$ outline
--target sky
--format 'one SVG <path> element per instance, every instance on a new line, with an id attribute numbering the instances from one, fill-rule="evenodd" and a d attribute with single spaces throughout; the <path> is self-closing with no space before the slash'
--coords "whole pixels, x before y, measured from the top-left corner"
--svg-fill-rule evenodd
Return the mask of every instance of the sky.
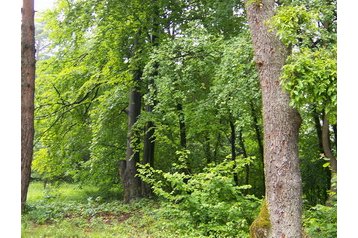
<path id="1" fill-rule="evenodd" d="M 56 0 L 35 0 L 35 11 L 43 11 L 48 9 L 51 8 Z"/>

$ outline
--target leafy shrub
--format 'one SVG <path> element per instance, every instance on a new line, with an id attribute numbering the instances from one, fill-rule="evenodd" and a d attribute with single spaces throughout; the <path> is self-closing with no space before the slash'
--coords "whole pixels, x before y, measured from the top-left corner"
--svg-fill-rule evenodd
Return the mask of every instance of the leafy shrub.
<path id="1" fill-rule="evenodd" d="M 211 237 L 246 237 L 248 234 L 249 226 L 257 213 L 260 200 L 250 195 L 243 195 L 242 191 L 249 188 L 250 185 L 236 186 L 233 179 L 233 172 L 239 172 L 251 160 L 247 158 L 242 160 L 242 158 L 235 161 L 226 161 L 217 165 L 211 165 L 204 170 L 204 172 L 192 175 L 188 175 L 178 172 L 170 173 L 159 170 L 155 170 L 147 165 L 142 166 L 139 170 L 141 178 L 152 186 L 154 193 L 172 202 L 172 206 L 168 210 L 167 215 L 174 217 L 186 216 L 186 223 L 181 224 L 189 229 L 193 227 L 200 230 L 203 235 Z"/>
<path id="2" fill-rule="evenodd" d="M 318 238 L 322 237 L 329 238 L 333 238 L 337 237 L 337 207 L 335 203 L 333 206 L 326 206 L 318 204 L 305 212 L 304 217 L 304 226 L 306 231 L 311 238 Z"/>

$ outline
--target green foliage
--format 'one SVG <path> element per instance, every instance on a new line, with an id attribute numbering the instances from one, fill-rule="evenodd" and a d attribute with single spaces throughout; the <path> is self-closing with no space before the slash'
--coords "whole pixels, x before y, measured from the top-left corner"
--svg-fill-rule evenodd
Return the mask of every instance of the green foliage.
<path id="1" fill-rule="evenodd" d="M 189 214 L 189 224 L 193 225 L 202 232 L 203 235 L 213 237 L 217 236 L 224 237 L 243 237 L 247 236 L 249 224 L 252 222 L 258 208 L 258 204 L 259 200 L 253 196 L 247 195 L 243 195 L 243 190 L 250 188 L 250 185 L 235 186 L 233 179 L 233 173 L 242 170 L 245 165 L 251 161 L 248 157 L 247 159 L 238 159 L 235 161 L 226 161 L 214 166 L 209 166 L 201 173 L 194 174 L 192 176 L 177 172 L 171 173 L 153 169 L 147 165 L 143 166 L 139 169 L 142 180 L 150 184 L 157 195 L 166 199 L 172 202 L 171 212 L 175 212 L 179 210 Z M 237 167 L 234 167 L 236 161 Z"/>
<path id="2" fill-rule="evenodd" d="M 333 238 L 337 237 L 337 205 L 336 203 L 332 206 L 326 206 L 318 204 L 305 212 L 303 221 L 305 229 L 310 238 L 317 238 L 322 237 Z"/>
<path id="3" fill-rule="evenodd" d="M 337 105 L 337 74 L 336 51 L 336 47 L 328 49 L 326 48 L 313 51 L 307 48 L 302 48 L 299 53 L 295 53 L 289 57 L 288 62 L 284 67 L 282 77 L 284 88 L 290 93 L 292 105 L 298 107 L 302 107 L 307 104 L 315 104 L 318 111 L 323 110 L 334 119 L 332 122 L 334 124 Z"/>
<path id="4" fill-rule="evenodd" d="M 292 6 L 283 6 L 279 7 L 276 14 L 270 20 L 268 24 L 275 30 L 277 35 L 284 44 L 292 46 L 292 45 L 307 44 L 307 40 L 311 38 L 316 37 L 318 33 L 318 28 L 315 20 L 319 14 L 313 11 L 308 11 L 305 6 Z"/>

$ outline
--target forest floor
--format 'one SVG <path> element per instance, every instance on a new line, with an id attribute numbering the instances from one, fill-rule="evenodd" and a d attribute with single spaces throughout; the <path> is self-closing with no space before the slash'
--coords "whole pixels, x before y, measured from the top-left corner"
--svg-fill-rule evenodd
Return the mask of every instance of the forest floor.
<path id="1" fill-rule="evenodd" d="M 22 237 L 54 237 L 58 238 L 67 237 L 131 237 L 135 238 L 150 237 L 191 237 L 190 231 L 181 231 L 178 227 L 178 221 L 173 222 L 166 214 L 165 206 L 160 201 L 144 199 L 128 204 L 124 204 L 120 201 L 113 199 L 105 199 L 100 196 L 100 192 L 92 187 L 84 187 L 82 188 L 75 184 L 69 184 L 65 183 L 57 186 L 49 186 L 45 189 L 42 182 L 32 182 L 29 189 L 27 210 L 22 217 Z M 200 237 L 195 231 L 193 231 L 193 237 Z"/>

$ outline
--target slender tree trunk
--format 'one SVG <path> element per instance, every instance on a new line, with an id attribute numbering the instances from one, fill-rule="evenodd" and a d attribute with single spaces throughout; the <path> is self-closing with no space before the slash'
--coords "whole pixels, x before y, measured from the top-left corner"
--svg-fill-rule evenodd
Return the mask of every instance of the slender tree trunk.
<path id="1" fill-rule="evenodd" d="M 218 132 L 217 137 L 214 148 L 213 157 L 213 161 L 216 165 L 218 154 L 218 152 L 221 140 L 221 134 L 222 133 Z"/>
<path id="2" fill-rule="evenodd" d="M 139 162 L 139 152 L 134 150 L 139 143 L 139 137 L 138 132 L 133 131 L 133 126 L 137 121 L 140 114 L 141 108 L 141 95 L 139 86 L 139 82 L 141 78 L 141 71 L 137 69 L 134 73 L 134 80 L 136 84 L 130 93 L 129 99 L 128 116 L 128 130 L 127 141 L 126 160 L 122 162 L 121 166 L 121 171 L 122 180 L 124 188 L 124 202 L 128 203 L 129 202 L 141 196 L 141 183 L 140 179 L 136 176 L 137 172 L 137 168 L 136 167 Z"/>
<path id="3" fill-rule="evenodd" d="M 231 134 L 230 140 L 231 146 L 231 156 L 233 161 L 237 160 L 236 159 L 236 135 L 235 126 L 232 119 L 231 118 L 229 122 L 230 126 Z M 235 184 L 238 185 L 239 183 L 239 181 L 237 172 L 234 172 L 234 179 Z M 235 171 L 236 166 L 236 162 L 235 161 L 234 167 L 234 171 Z"/>
<path id="4" fill-rule="evenodd" d="M 247 154 L 245 145 L 244 140 L 242 134 L 243 134 L 242 132 L 242 128 L 239 132 L 238 138 L 239 140 L 239 144 L 242 150 L 242 151 L 244 158 L 247 158 L 248 156 L 248 154 Z M 245 170 L 246 174 L 245 179 L 245 183 L 246 185 L 249 184 L 250 171 L 250 167 L 249 165 L 245 165 Z"/>
<path id="5" fill-rule="evenodd" d="M 325 113 L 324 116 L 322 128 L 322 143 L 325 157 L 329 158 L 330 162 L 331 177 L 330 190 L 336 194 L 337 190 L 336 183 L 335 183 L 331 180 L 334 179 L 337 173 L 337 161 L 331 150 L 330 141 L 329 124 L 328 117 Z M 329 196 L 327 202 L 326 200 L 327 205 L 331 205 L 333 200 L 333 196 Z"/>
<path id="6" fill-rule="evenodd" d="M 332 127 L 333 127 L 334 135 L 334 145 L 336 149 L 336 153 L 337 151 L 337 124 L 333 124 Z"/>
<path id="7" fill-rule="evenodd" d="M 143 164 L 149 164 L 152 168 L 154 164 L 155 140 L 155 125 L 153 121 L 148 121 L 145 126 L 144 130 L 145 130 L 144 142 L 143 153 Z M 157 103 L 156 98 L 156 87 L 154 79 L 158 74 L 159 63 L 155 62 L 154 66 L 154 71 L 149 80 L 148 79 L 147 90 L 148 93 L 153 93 L 153 97 L 154 97 L 153 101 L 148 103 L 144 108 L 147 113 L 151 114 L 153 110 Z M 153 18 L 152 22 L 153 24 L 152 33 L 150 39 L 151 43 L 154 48 L 159 46 L 158 38 L 160 34 L 160 30 L 158 21 L 160 16 L 159 10 L 156 4 L 156 0 L 152 0 L 153 8 L 154 6 L 153 13 Z M 149 184 L 142 182 L 142 194 L 145 198 L 152 195 L 152 190 Z M 153 92 L 150 91 L 154 90 Z"/>
<path id="8" fill-rule="evenodd" d="M 178 103 L 177 106 L 178 115 L 179 119 L 180 140 L 180 142 L 181 149 L 187 149 L 187 142 L 186 129 L 185 118 L 183 110 L 183 107 L 181 103 Z M 191 170 L 189 162 L 190 161 L 186 161 L 186 169 L 181 172 L 183 172 L 187 174 L 191 174 Z"/>
<path id="9" fill-rule="evenodd" d="M 23 211 L 26 202 L 31 173 L 31 166 L 33 154 L 34 122 L 34 102 L 35 80 L 35 43 L 34 10 L 34 0 L 23 0 L 21 36 L 21 211 Z"/>
<path id="10" fill-rule="evenodd" d="M 187 147 L 186 130 L 185 119 L 183 111 L 183 107 L 181 103 L 178 103 L 177 106 L 178 115 L 179 119 L 179 123 L 180 137 L 180 144 L 181 148 L 186 149 Z"/>
<path id="11" fill-rule="evenodd" d="M 323 151 L 322 134 L 322 129 L 320 121 L 320 116 L 315 107 L 313 110 L 313 116 L 315 124 L 316 131 L 319 145 L 319 149 L 321 153 L 325 152 Z"/>
<path id="12" fill-rule="evenodd" d="M 149 164 L 152 168 L 154 164 L 155 141 L 155 137 L 154 133 L 155 131 L 154 122 L 150 121 L 146 123 L 145 130 L 144 146 L 143 151 L 143 164 Z M 151 196 L 152 192 L 150 185 L 146 183 L 142 182 L 142 195 L 145 197 Z M 146 109 L 147 112 L 151 112 L 152 108 L 149 106 L 147 106 Z"/>
<path id="13" fill-rule="evenodd" d="M 251 113 L 252 118 L 253 120 L 253 124 L 255 131 L 256 139 L 259 149 L 260 157 L 262 164 L 262 180 L 264 189 L 263 193 L 265 194 L 265 183 L 264 164 L 264 150 L 262 138 L 262 132 L 259 126 L 258 121 L 258 116 L 256 112 L 255 108 L 252 101 L 250 101 Z"/>
<path id="14" fill-rule="evenodd" d="M 299 113 L 289 106 L 290 99 L 287 93 L 281 88 L 279 78 L 288 53 L 285 47 L 276 36 L 274 32 L 270 31 L 267 26 L 267 21 L 274 15 L 275 7 L 275 0 L 264 0 L 246 4 L 249 25 L 251 32 L 255 54 L 255 58 L 259 74 L 261 90 L 262 90 L 264 134 L 264 153 L 266 188 L 266 197 L 270 218 L 271 226 L 269 234 L 269 238 L 301 238 L 302 222 L 301 218 L 302 212 L 302 188 L 298 152 L 298 137 L 301 120 Z"/>
<path id="15" fill-rule="evenodd" d="M 330 141 L 329 127 L 329 123 L 327 115 L 325 115 L 323 120 L 322 131 L 322 143 L 325 156 L 330 159 L 330 163 L 331 169 L 333 173 L 337 173 L 337 161 L 331 150 Z"/>

